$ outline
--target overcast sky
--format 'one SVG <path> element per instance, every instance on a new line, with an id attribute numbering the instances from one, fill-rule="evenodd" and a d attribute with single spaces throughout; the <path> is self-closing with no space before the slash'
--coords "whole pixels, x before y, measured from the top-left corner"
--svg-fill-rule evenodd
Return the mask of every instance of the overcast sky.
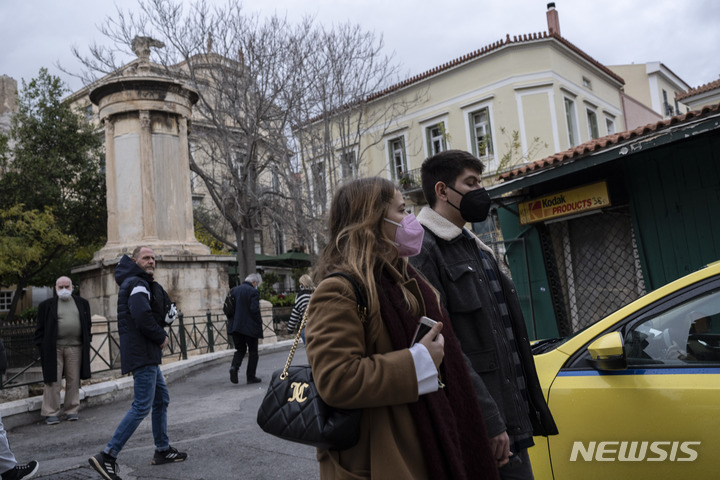
<path id="1" fill-rule="evenodd" d="M 286 14 L 291 21 L 308 14 L 317 16 L 317 21 L 326 24 L 351 21 L 384 37 L 387 54 L 395 52 L 396 59 L 408 75 L 415 75 L 511 35 L 546 31 L 547 0 L 353 0 L 250 0 L 244 2 L 245 11 Z M 720 78 L 720 0 L 560 0 L 555 2 L 559 14 L 561 35 L 604 65 L 660 61 L 693 88 Z M 71 71 L 79 71 L 80 67 L 70 50 L 74 44 L 85 54 L 90 43 L 104 41 L 97 27 L 108 16 L 114 16 L 117 6 L 134 9 L 138 0 L 73 0 L 69 2 L 54 0 L 0 0 L 0 72 L 18 80 L 36 77 L 41 66 L 60 77 L 75 91 L 82 86 L 78 80 L 63 73 L 55 66 L 58 62 Z"/>

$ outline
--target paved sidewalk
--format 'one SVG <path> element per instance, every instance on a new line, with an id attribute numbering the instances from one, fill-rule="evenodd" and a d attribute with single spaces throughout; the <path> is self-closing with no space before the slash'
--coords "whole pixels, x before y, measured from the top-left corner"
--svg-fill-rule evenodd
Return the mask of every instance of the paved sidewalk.
<path id="1" fill-rule="evenodd" d="M 244 363 L 241 369 L 239 385 L 230 383 L 228 370 L 233 351 L 217 352 L 204 357 L 164 366 L 171 399 L 168 414 L 168 432 L 171 444 L 190 455 L 185 462 L 156 466 L 150 465 L 154 449 L 149 416 L 140 426 L 119 456 L 120 475 L 123 480 L 177 479 L 200 480 L 243 479 L 311 479 L 319 477 L 314 448 L 278 439 L 261 431 L 256 422 L 256 415 L 272 372 L 284 366 L 291 342 L 282 342 L 274 345 L 261 346 L 258 374 L 263 380 L 260 384 L 248 385 L 244 383 Z M 34 459 L 40 462 L 38 479 L 69 480 L 100 479 L 88 464 L 88 458 L 103 449 L 132 402 L 129 397 L 122 399 L 117 396 L 109 404 L 81 407 L 79 421 L 50 426 L 44 424 L 38 413 L 32 423 L 9 428 L 8 438 L 19 463 Z M 301 364 L 307 361 L 304 348 L 299 347 L 293 364 Z"/>

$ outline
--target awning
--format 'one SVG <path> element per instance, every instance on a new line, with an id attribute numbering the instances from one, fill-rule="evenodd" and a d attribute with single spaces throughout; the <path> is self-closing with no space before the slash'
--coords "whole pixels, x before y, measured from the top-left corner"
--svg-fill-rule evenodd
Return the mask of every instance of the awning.
<path id="1" fill-rule="evenodd" d="M 655 123 L 643 126 L 627 131 L 592 140 L 569 150 L 523 166 L 502 175 L 505 179 L 504 183 L 496 184 L 486 189 L 493 200 L 501 200 L 504 195 L 594 167 L 626 158 L 635 153 L 649 150 L 719 128 L 720 104 L 718 104 Z"/>
<path id="2" fill-rule="evenodd" d="M 256 264 L 259 266 L 263 266 L 285 268 L 303 268 L 311 266 L 310 256 L 308 254 L 301 252 L 288 252 L 274 256 L 256 254 Z"/>
<path id="3" fill-rule="evenodd" d="M 282 268 L 305 268 L 311 266 L 310 256 L 308 254 L 300 252 L 289 252 L 275 256 L 260 254 L 255 254 L 256 265 L 258 266 Z M 232 275 L 237 275 L 237 263 L 233 263 L 229 265 L 229 273 Z"/>

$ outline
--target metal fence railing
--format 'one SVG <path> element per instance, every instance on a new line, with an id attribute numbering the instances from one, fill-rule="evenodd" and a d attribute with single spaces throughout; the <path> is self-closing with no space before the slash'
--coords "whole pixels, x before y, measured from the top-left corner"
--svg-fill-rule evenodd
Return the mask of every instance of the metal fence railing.
<path id="1" fill-rule="evenodd" d="M 170 338 L 169 346 L 163 351 L 163 364 L 186 359 L 196 355 L 235 348 L 232 339 L 227 333 L 227 318 L 221 313 L 207 312 L 207 315 L 187 316 L 180 313 L 174 324 L 166 329 Z M 35 320 L 26 323 L 0 327 L 0 337 L 5 345 L 8 362 L 8 370 L 4 378 L 0 378 L 0 389 L 43 383 L 39 353 L 34 343 Z M 92 342 L 90 354 L 91 368 L 93 375 L 120 369 L 120 346 L 116 320 L 92 321 Z M 286 327 L 287 323 L 282 312 L 277 315 L 268 311 L 263 315 L 264 331 L 274 331 L 279 338 L 287 337 Z"/>

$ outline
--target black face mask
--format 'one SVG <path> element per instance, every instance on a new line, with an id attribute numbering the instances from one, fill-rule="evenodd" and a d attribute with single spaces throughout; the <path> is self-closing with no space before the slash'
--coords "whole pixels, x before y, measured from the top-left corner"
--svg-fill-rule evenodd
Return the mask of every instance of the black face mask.
<path id="1" fill-rule="evenodd" d="M 459 208 L 448 201 L 449 204 L 459 210 L 463 219 L 468 222 L 482 222 L 487 218 L 491 203 L 490 197 L 485 188 L 481 188 L 462 194 L 454 188 L 448 185 L 449 188 L 462 196 Z"/>

